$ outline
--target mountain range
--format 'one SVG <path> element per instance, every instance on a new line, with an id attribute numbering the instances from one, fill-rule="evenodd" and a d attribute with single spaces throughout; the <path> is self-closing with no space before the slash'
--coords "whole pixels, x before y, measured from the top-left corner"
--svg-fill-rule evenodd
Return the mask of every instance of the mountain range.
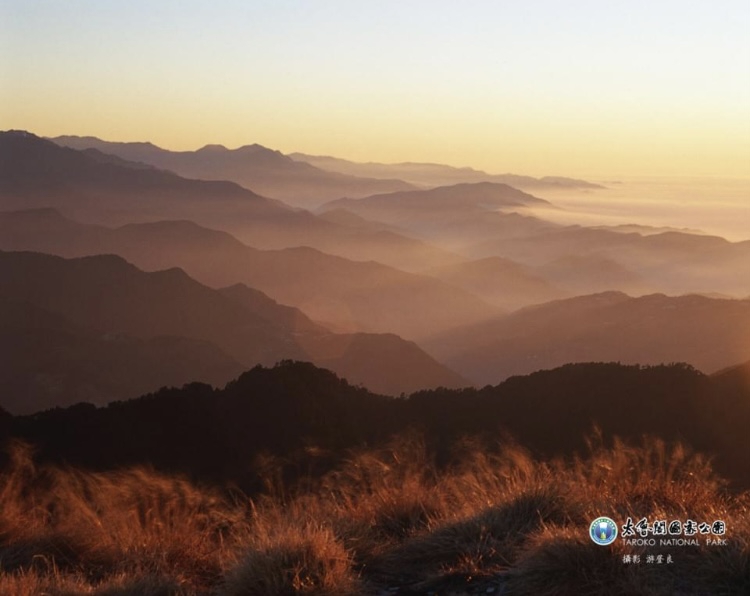
<path id="1" fill-rule="evenodd" d="M 412 274 L 377 263 L 352 261 L 303 247 L 265 251 L 246 246 L 227 233 L 208 229 L 186 221 L 166 221 L 144 224 L 131 224 L 115 228 L 82 224 L 63 217 L 55 210 L 33 210 L 0 214 L 0 249 L 40 251 L 67 257 L 75 257 L 108 253 L 118 254 L 147 271 L 179 266 L 195 279 L 214 288 L 242 283 L 259 290 L 282 303 L 300 308 L 304 313 L 339 330 L 385 333 L 392 332 L 409 339 L 417 339 L 451 327 L 475 323 L 497 315 L 499 310 L 467 292 L 429 276 Z"/>
<path id="2" fill-rule="evenodd" d="M 292 205 L 311 209 L 324 202 L 343 197 L 360 198 L 375 194 L 468 183 L 491 182 L 505 184 L 521 189 L 553 191 L 563 189 L 596 190 L 604 187 L 586 181 L 563 177 L 547 176 L 540 178 L 510 174 L 494 175 L 470 168 L 457 168 L 440 164 L 408 163 L 394 164 L 358 163 L 336 158 L 293 153 L 289 155 L 255 144 L 229 149 L 221 145 L 207 145 L 195 151 L 169 151 L 148 142 L 125 143 L 105 141 L 95 137 L 61 136 L 50 139 L 59 145 L 81 150 L 94 149 L 134 162 L 151 165 L 190 178 L 233 181 L 260 194 L 282 200 Z"/>
<path id="3" fill-rule="evenodd" d="M 481 183 L 456 185 L 424 191 L 411 191 L 378 195 L 359 199 L 340 199 L 321 206 L 320 211 L 345 209 L 349 213 L 367 220 L 391 226 L 471 260 L 498 257 L 536 268 L 536 274 L 571 293 L 589 293 L 607 290 L 622 290 L 637 294 L 660 292 L 675 294 L 716 292 L 738 297 L 750 295 L 750 241 L 732 242 L 720 237 L 684 231 L 666 231 L 637 228 L 616 229 L 554 224 L 535 215 L 534 207 L 551 208 L 546 201 L 505 185 Z"/>
<path id="4" fill-rule="evenodd" d="M 177 268 L 148 273 L 113 255 L 68 259 L 32 252 L 0 252 L 0 293 L 5 344 L 13 356 L 0 363 L 0 378 L 13 379 L 15 392 L 1 404 L 10 411 L 27 411 L 82 399 L 101 403 L 115 398 L 134 397 L 146 386 L 153 389 L 166 384 L 180 385 L 198 379 L 223 384 L 243 369 L 259 364 L 269 365 L 284 359 L 302 359 L 320 363 L 378 392 L 396 395 L 428 386 L 465 386 L 467 382 L 432 359 L 412 343 L 391 334 L 335 334 L 314 323 L 296 309 L 280 305 L 258 291 L 239 285 L 217 291 L 202 285 Z M 128 375 L 128 381 L 118 385 L 120 379 Z"/>
<path id="5" fill-rule="evenodd" d="M 363 177 L 328 171 L 300 161 L 294 160 L 278 151 L 272 150 L 257 144 L 243 146 L 232 150 L 220 145 L 207 145 L 195 151 L 169 151 L 147 142 L 131 143 L 107 142 L 94 137 L 61 136 L 51 139 L 58 145 L 80 150 L 93 149 L 122 158 L 126 160 L 150 165 L 191 179 L 231 181 L 260 194 L 282 200 L 291 205 L 307 208 L 314 207 L 326 201 L 342 197 L 362 197 L 378 193 L 412 189 L 412 185 L 397 179 L 383 179 L 379 177 Z"/>
<path id="6" fill-rule="evenodd" d="M 547 176 L 540 178 L 511 174 L 489 174 L 483 171 L 467 167 L 459 168 L 440 164 L 412 162 L 389 164 L 371 162 L 360 163 L 329 156 L 318 156 L 301 153 L 293 153 L 289 155 L 292 159 L 312 165 L 323 170 L 358 176 L 365 176 L 384 179 L 397 178 L 421 187 L 429 187 L 446 186 L 464 183 L 488 182 L 506 184 L 522 190 L 547 190 L 572 189 L 591 190 L 604 188 L 602 186 L 582 180 L 553 176 Z"/>
<path id="7" fill-rule="evenodd" d="M 374 260 L 416 272 L 440 264 L 459 261 L 460 257 L 396 231 L 352 226 L 318 217 L 309 212 L 258 195 L 232 182 L 191 180 L 170 172 L 103 153 L 96 149 L 81 151 L 62 147 L 23 131 L 0 132 L 0 210 L 52 207 L 80 221 L 110 225 L 177 219 L 186 220 L 230 232 L 251 246 L 276 249 L 300 246 L 314 247 L 332 254 L 362 261 Z"/>
<path id="8" fill-rule="evenodd" d="M 153 349 L 156 338 L 171 337 L 160 349 L 206 354 L 204 378 L 213 383 L 241 367 L 291 358 L 309 359 L 382 393 L 397 394 L 426 386 L 495 382 L 513 375 L 575 361 L 604 360 L 645 363 L 684 361 L 710 372 L 750 357 L 747 351 L 747 301 L 719 298 L 750 295 L 750 241 L 735 242 L 682 230 L 589 227 L 554 224 L 534 215 L 534 209 L 556 209 L 550 202 L 498 181 L 465 182 L 431 189 L 407 189 L 327 202 L 313 213 L 267 198 L 233 182 L 188 179 L 166 169 L 172 159 L 192 175 L 201 167 L 239 167 L 249 159 L 262 170 L 313 168 L 256 145 L 233 151 L 211 145 L 197 152 L 167 152 L 149 144 L 111 144 L 83 138 L 57 139 L 86 149 L 63 147 L 25 132 L 0 133 L 0 236 L 0 250 L 41 252 L 68 258 L 116 255 L 130 262 L 108 262 L 89 276 L 104 283 L 123 263 L 144 275 L 160 275 L 173 294 L 154 298 L 153 321 L 132 319 L 112 328 L 93 318 L 97 308 L 125 308 L 115 293 L 90 303 L 86 319 L 40 297 L 57 293 L 51 286 L 33 299 L 5 290 L 6 309 L 20 308 L 19 321 L 38 318 L 93 351 L 104 335 L 120 338 L 134 351 Z M 190 283 L 199 285 L 190 315 L 174 321 L 169 306 Z M 203 319 L 203 328 L 185 322 L 203 312 L 224 312 L 227 318 Z M 139 158 L 142 154 L 165 160 L 157 166 Z M 382 362 L 389 374 L 378 374 L 370 362 Z M 111 285 L 125 288 L 129 282 L 114 276 Z M 703 293 L 703 296 L 667 296 L 663 294 Z M 458 374 L 435 361 L 423 348 Z M 101 152 L 118 148 L 120 155 Z M 402 367 L 411 362 L 411 375 Z"/>

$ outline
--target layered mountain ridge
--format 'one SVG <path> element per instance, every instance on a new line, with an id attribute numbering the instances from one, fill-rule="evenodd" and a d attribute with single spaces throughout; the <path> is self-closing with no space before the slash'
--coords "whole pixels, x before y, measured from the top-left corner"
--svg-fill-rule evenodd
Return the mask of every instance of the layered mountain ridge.
<path id="1" fill-rule="evenodd" d="M 20 252 L 0 252 L 0 295 L 5 327 L 29 347 L 28 351 L 14 350 L 14 359 L 3 361 L 0 376 L 16 379 L 13 405 L 3 403 L 7 410 L 24 411 L 51 405 L 56 395 L 61 403 L 85 396 L 100 403 L 110 399 L 136 396 L 128 391 L 143 390 L 143 376 L 160 384 L 181 384 L 197 380 L 227 383 L 242 368 L 288 359 L 309 360 L 328 366 L 356 383 L 362 383 L 377 392 L 397 395 L 428 386 L 464 386 L 468 382 L 427 356 L 419 347 L 392 334 L 335 334 L 309 320 L 302 312 L 277 304 L 259 291 L 238 285 L 218 292 L 198 283 L 177 267 L 147 274 L 114 254 L 68 260 L 40 253 Z M 154 357 L 157 345 L 164 351 L 164 374 L 159 376 L 157 361 L 139 378 L 138 366 L 129 371 L 134 380 L 114 390 L 98 378 L 108 369 L 112 376 L 124 375 L 126 367 L 138 355 L 113 353 L 110 360 L 97 347 L 115 341 L 135 347 L 145 346 Z M 43 353 L 32 350 L 34 344 L 42 341 L 46 332 L 56 339 L 52 342 L 67 357 L 45 368 Z M 194 356 L 182 358 L 183 368 L 170 374 L 170 363 L 178 362 L 192 346 Z M 209 364 L 188 368 L 202 354 L 209 354 Z M 57 373 L 59 388 L 44 385 L 43 380 Z M 72 372 L 63 370 L 64 361 L 77 362 Z M 84 359 L 96 355 L 88 364 Z M 44 349 L 51 355 L 49 344 Z"/>
<path id="2" fill-rule="evenodd" d="M 221 145 L 207 145 L 195 151 L 172 151 L 160 148 L 150 143 L 127 143 L 109 142 L 93 137 L 60 136 L 52 139 L 56 144 L 77 149 L 97 149 L 104 153 L 112 154 L 127 160 L 151 165 L 190 178 L 209 180 L 230 180 L 263 195 L 274 197 L 295 206 L 309 208 L 331 199 L 345 196 L 362 197 L 377 193 L 412 189 L 412 185 L 400 180 L 362 177 L 326 171 L 309 164 L 293 160 L 280 152 L 255 144 L 229 149 Z"/>

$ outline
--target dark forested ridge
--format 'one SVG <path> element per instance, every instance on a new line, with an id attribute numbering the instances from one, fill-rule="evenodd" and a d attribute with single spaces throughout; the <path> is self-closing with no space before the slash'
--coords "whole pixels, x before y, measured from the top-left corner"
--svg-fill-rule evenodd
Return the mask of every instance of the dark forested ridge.
<path id="1" fill-rule="evenodd" d="M 185 473 L 196 479 L 223 484 L 234 482 L 246 490 L 257 490 L 264 457 L 284 458 L 291 479 L 324 469 L 345 457 L 348 447 L 375 446 L 411 429 L 422 433 L 439 459 L 468 435 L 488 439 L 513 437 L 543 458 L 586 451 L 585 437 L 597 425 L 605 438 L 616 436 L 637 439 L 645 434 L 684 442 L 696 449 L 714 455 L 717 469 L 739 486 L 750 486 L 750 470 L 745 458 L 748 446 L 747 428 L 750 423 L 750 387 L 744 374 L 709 377 L 682 363 L 647 367 L 609 363 L 576 364 L 511 379 L 497 386 L 477 389 L 421 391 L 403 399 L 387 398 L 350 385 L 331 372 L 307 363 L 285 361 L 272 368 L 256 367 L 219 390 L 198 382 L 179 389 L 167 388 L 140 398 L 99 408 L 86 404 L 5 419 L 8 436 L 23 438 L 38 446 L 40 458 L 98 469 L 146 463 L 165 471 Z"/>

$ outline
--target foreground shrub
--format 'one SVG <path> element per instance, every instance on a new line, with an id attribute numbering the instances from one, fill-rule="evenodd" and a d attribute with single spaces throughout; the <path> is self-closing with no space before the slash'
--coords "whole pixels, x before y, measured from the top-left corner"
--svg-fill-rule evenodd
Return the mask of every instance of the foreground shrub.
<path id="1" fill-rule="evenodd" d="M 250 539 L 249 548 L 236 567 L 228 573 L 225 589 L 228 596 L 259 596 L 309 594 L 325 596 L 348 596 L 362 593 L 362 586 L 352 569 L 352 562 L 348 552 L 327 528 L 308 525 L 300 528 L 289 526 L 256 530 Z"/>

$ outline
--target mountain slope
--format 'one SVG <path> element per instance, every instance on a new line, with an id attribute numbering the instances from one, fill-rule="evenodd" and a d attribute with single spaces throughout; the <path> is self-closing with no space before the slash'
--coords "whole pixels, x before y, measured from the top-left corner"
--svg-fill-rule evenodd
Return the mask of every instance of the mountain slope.
<path id="1" fill-rule="evenodd" d="M 284 334 L 275 323 L 251 315 L 240 305 L 225 298 L 215 291 L 194 281 L 183 271 L 176 268 L 150 273 L 145 273 L 116 255 L 104 255 L 68 260 L 38 253 L 0 252 L 0 295 L 61 314 L 77 324 L 109 333 L 121 333 L 138 337 L 179 336 L 208 340 L 226 349 L 229 354 L 244 364 L 274 363 L 283 351 L 294 345 L 292 338 Z M 302 357 L 302 351 L 289 356 Z"/>
<path id="2" fill-rule="evenodd" d="M 105 255 L 68 260 L 38 253 L 0 252 L 0 296 L 63 316 L 75 325 L 107 334 L 122 334 L 148 340 L 164 336 L 175 336 L 212 343 L 245 367 L 257 364 L 272 364 L 283 359 L 297 359 L 323 363 L 351 380 L 383 393 L 397 394 L 431 386 L 465 386 L 467 382 L 431 358 L 415 345 L 396 336 L 366 334 L 336 335 L 315 324 L 297 310 L 279 305 L 258 291 L 239 286 L 222 291 L 213 290 L 193 280 L 179 268 L 146 273 L 117 256 Z"/>
<path id="3" fill-rule="evenodd" d="M 333 370 L 353 383 L 362 383 L 372 390 L 380 393 L 393 395 L 412 392 L 430 387 L 463 387 L 472 384 L 428 356 L 415 342 L 405 341 L 393 333 L 331 333 L 305 316 L 300 310 L 274 303 L 270 308 L 268 296 L 242 284 L 219 290 L 222 294 L 241 304 L 255 314 L 282 324 L 293 333 L 296 341 L 307 356 L 319 366 Z"/>
<path id="4" fill-rule="evenodd" d="M 63 316 L 24 302 L 14 301 L 0 295 L 0 352 L 4 355 L 0 362 L 0 383 L 3 387 L 2 406 L 15 414 L 29 413 L 53 407 L 63 407 L 83 401 L 99 404 L 136 397 L 161 386 L 181 386 L 194 380 L 222 386 L 246 368 L 210 342 L 182 337 L 164 336 L 143 339 L 116 333 L 105 333 L 75 324 Z"/>
<path id="5" fill-rule="evenodd" d="M 92 148 L 131 161 L 140 162 L 171 171 L 182 176 L 206 180 L 229 180 L 261 194 L 279 199 L 296 206 L 310 208 L 332 199 L 343 197 L 362 197 L 381 192 L 391 192 L 413 189 L 412 185 L 396 179 L 367 178 L 322 170 L 309 164 L 298 161 L 257 144 L 249 145 L 232 150 L 220 145 L 208 145 L 196 151 L 171 151 L 160 148 L 150 143 L 126 143 L 108 142 L 92 137 L 61 136 L 52 140 L 59 145 L 81 150 Z"/>
<path id="6" fill-rule="evenodd" d="M 569 362 L 614 361 L 626 363 L 655 364 L 665 362 L 686 362 L 709 373 L 750 357 L 750 300 L 715 299 L 694 295 L 672 297 L 656 294 L 633 299 L 617 291 L 567 299 L 527 308 L 495 321 L 442 334 L 425 344 L 432 353 L 465 376 L 479 383 L 497 382 L 510 376 L 561 365 Z"/>
<path id="7" fill-rule="evenodd" d="M 394 333 L 409 339 L 416 339 L 453 326 L 473 323 L 498 315 L 498 310 L 464 291 L 429 277 L 410 274 L 372 262 L 356 262 L 328 255 L 309 248 L 299 248 L 276 251 L 260 251 L 244 245 L 228 234 L 207 229 L 190 222 L 163 222 L 128 225 L 113 229 L 76 223 L 53 211 L 43 210 L 0 214 L 0 249 L 41 251 L 68 257 L 108 253 L 119 254 L 140 267 L 149 270 L 179 266 L 197 280 L 215 288 L 225 287 L 241 282 L 261 291 L 282 303 L 300 308 L 314 319 L 333 324 L 338 330 Z"/>

